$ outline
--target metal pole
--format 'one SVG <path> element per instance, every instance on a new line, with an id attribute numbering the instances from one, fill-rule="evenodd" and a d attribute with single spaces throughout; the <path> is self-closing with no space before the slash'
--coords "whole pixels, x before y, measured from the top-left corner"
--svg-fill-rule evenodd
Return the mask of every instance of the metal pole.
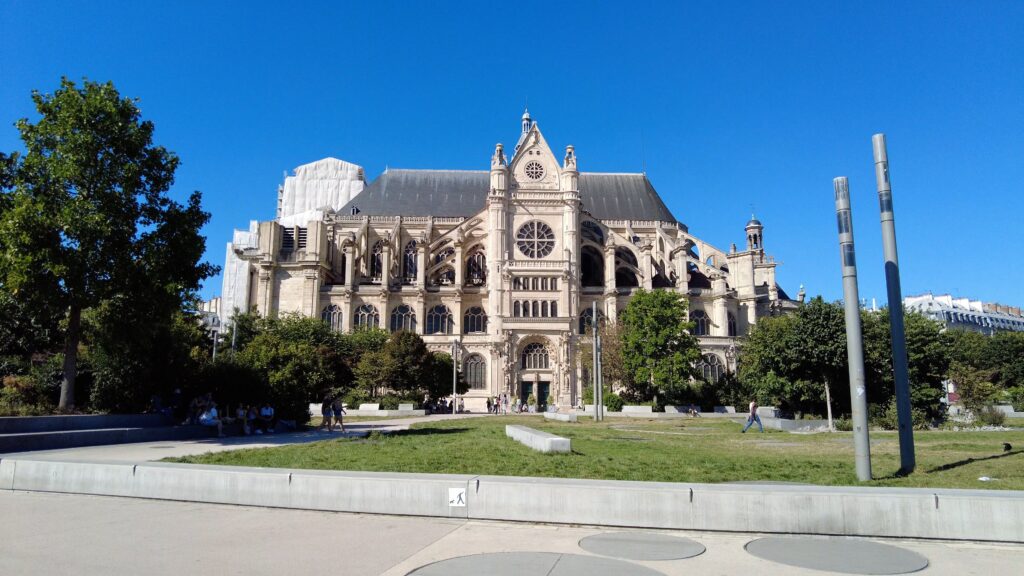
<path id="1" fill-rule="evenodd" d="M 236 348 L 237 328 L 237 322 L 232 318 L 233 322 L 232 323 L 232 337 L 231 346 L 233 352 Z"/>
<path id="2" fill-rule="evenodd" d="M 452 340 L 452 355 L 453 371 L 452 384 L 453 388 L 452 401 L 452 409 L 451 413 L 454 415 L 457 409 L 457 364 L 456 360 L 457 346 L 457 340 Z"/>
<path id="3" fill-rule="evenodd" d="M 862 331 L 860 313 L 853 229 L 847 177 L 834 178 L 835 201 L 841 257 L 845 310 L 849 374 L 849 385 L 851 401 L 856 473 L 859 481 L 867 481 L 872 479 L 868 426 Z"/>
<path id="4" fill-rule="evenodd" d="M 593 379 L 594 419 L 596 421 L 600 421 L 601 414 L 599 408 L 601 406 L 600 373 L 600 357 L 598 341 L 598 336 L 596 328 L 596 320 L 592 322 L 592 338 L 593 358 L 592 362 L 593 366 Z M 597 313 L 597 302 L 592 302 L 592 319 L 596 319 Z"/>
<path id="5" fill-rule="evenodd" d="M 218 332 L 215 328 L 212 332 L 213 336 L 213 342 L 212 361 L 216 361 L 217 352 L 218 336 Z"/>
<path id="6" fill-rule="evenodd" d="M 888 302 L 891 331 L 891 342 L 895 389 L 895 397 L 898 421 L 901 464 L 900 473 L 908 474 L 914 471 L 916 464 L 909 386 L 908 364 L 904 328 L 904 322 L 892 197 L 885 134 L 874 134 L 872 139 L 883 242 Z"/>

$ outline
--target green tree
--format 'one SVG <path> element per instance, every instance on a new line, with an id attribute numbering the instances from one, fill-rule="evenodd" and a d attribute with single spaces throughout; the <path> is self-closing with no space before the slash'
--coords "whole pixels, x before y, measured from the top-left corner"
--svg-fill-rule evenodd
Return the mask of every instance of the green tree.
<path id="1" fill-rule="evenodd" d="M 236 357 L 240 363 L 257 371 L 265 380 L 267 399 L 274 404 L 281 418 L 295 420 L 300 423 L 308 421 L 308 405 L 310 401 L 321 398 L 326 394 L 339 395 L 351 388 L 353 379 L 347 360 L 341 352 L 340 336 L 318 319 L 285 314 L 282 318 L 260 320 L 258 333 Z"/>
<path id="2" fill-rule="evenodd" d="M 601 370 L 606 395 L 616 388 L 633 389 L 631 374 L 626 368 L 623 359 L 623 349 L 621 324 L 601 321 L 598 325 L 598 332 L 601 338 Z M 592 340 L 594 327 L 587 327 L 586 338 L 580 340 L 579 351 L 577 358 L 585 377 L 583 384 L 584 398 L 590 404 L 593 400 L 593 349 Z"/>
<path id="3" fill-rule="evenodd" d="M 1024 332 L 997 332 L 988 341 L 983 356 L 983 365 L 995 371 L 993 381 L 1003 389 L 1024 386 Z"/>
<path id="4" fill-rule="evenodd" d="M 25 118 L 16 122 L 26 151 L 13 168 L 5 168 L 10 186 L 0 218 L 0 283 L 22 302 L 33 308 L 66 311 L 63 376 L 59 408 L 73 408 L 82 312 L 120 294 L 146 295 L 166 310 L 179 308 L 216 269 L 200 261 L 206 241 L 198 232 L 210 216 L 201 209 L 199 192 L 193 193 L 184 206 L 167 197 L 179 160 L 173 153 L 152 143 L 153 123 L 143 120 L 134 99 L 122 98 L 111 83 L 84 82 L 81 88 L 65 78 L 54 94 L 32 93 L 39 119 L 34 123 Z"/>
<path id="5" fill-rule="evenodd" d="M 393 333 L 384 347 L 384 352 L 389 356 L 393 369 L 391 381 L 384 383 L 384 387 L 400 395 L 411 393 L 422 388 L 423 381 L 431 356 L 421 336 L 405 330 Z"/>
<path id="6" fill-rule="evenodd" d="M 687 301 L 678 293 L 665 290 L 648 291 L 640 289 L 634 293 L 621 318 L 622 362 L 632 381 L 634 397 L 658 400 L 658 396 L 670 402 L 692 393 L 691 379 L 696 377 L 695 364 L 700 358 L 698 342 L 688 331 L 693 325 L 686 320 Z"/>

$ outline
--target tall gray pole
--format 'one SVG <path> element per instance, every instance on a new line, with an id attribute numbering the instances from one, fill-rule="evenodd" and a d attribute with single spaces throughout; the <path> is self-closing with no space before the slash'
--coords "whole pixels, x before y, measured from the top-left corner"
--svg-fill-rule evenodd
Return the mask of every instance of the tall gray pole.
<path id="1" fill-rule="evenodd" d="M 898 421 L 901 464 L 900 473 L 908 474 L 914 471 L 916 464 L 909 386 L 908 365 L 904 327 L 904 320 L 900 281 L 893 206 L 885 134 L 874 134 L 872 139 L 883 242 L 889 314 L 890 318 L 892 358 L 895 384 L 895 396 Z"/>
<path id="2" fill-rule="evenodd" d="M 600 421 L 602 416 L 601 410 L 602 402 L 602 389 L 600 374 L 600 355 L 599 338 L 596 319 L 598 311 L 597 306 L 597 302 L 592 302 L 592 332 L 593 340 L 592 344 L 593 348 L 593 379 L 594 417 L 594 421 Z"/>
<path id="3" fill-rule="evenodd" d="M 863 353 L 863 346 L 853 229 L 847 177 L 836 177 L 834 181 L 835 201 L 841 257 L 845 310 L 845 320 L 847 336 L 849 379 L 852 413 L 856 473 L 859 481 L 866 481 L 872 478 L 867 416 L 867 407 Z"/>
<path id="4" fill-rule="evenodd" d="M 452 402 L 452 408 L 451 413 L 454 415 L 457 411 L 457 363 L 456 359 L 457 349 L 457 340 L 452 340 L 452 353 L 451 353 L 453 364 L 453 374 L 452 383 L 453 387 Z"/>

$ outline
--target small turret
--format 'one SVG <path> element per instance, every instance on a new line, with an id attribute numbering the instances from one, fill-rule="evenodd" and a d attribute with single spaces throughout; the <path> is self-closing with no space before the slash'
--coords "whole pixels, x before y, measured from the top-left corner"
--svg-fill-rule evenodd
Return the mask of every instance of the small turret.
<path id="1" fill-rule="evenodd" d="M 747 242 L 747 251 L 763 250 L 763 224 L 752 215 L 751 220 L 747 223 L 745 227 Z"/>
<path id="2" fill-rule="evenodd" d="M 532 126 L 532 121 L 528 109 L 524 109 L 524 113 L 522 116 L 522 133 L 524 134 L 528 132 Z"/>

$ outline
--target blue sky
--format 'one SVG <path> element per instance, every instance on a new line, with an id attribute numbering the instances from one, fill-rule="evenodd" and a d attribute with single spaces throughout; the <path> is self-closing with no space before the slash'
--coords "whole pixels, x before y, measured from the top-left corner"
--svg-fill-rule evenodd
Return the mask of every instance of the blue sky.
<path id="1" fill-rule="evenodd" d="M 330 155 L 361 165 L 373 179 L 386 167 L 485 169 L 496 141 L 514 145 L 525 102 L 555 151 L 574 143 L 583 171 L 646 172 L 673 212 L 694 234 L 724 249 L 744 242 L 743 227 L 753 210 L 765 225 L 765 246 L 781 264 L 777 278 L 792 296 L 803 283 L 809 293 L 839 300 L 842 294 L 831 178 L 850 177 L 862 298 L 886 298 L 870 135 L 887 133 L 904 295 L 930 291 L 1023 305 L 1024 258 L 1017 244 L 1024 236 L 1024 2 L 516 2 L 512 3 L 372 2 L 353 3 L 57 2 L 6 0 L 0 8 L 0 151 L 21 148 L 12 122 L 32 114 L 30 90 L 53 91 L 61 76 L 113 81 L 123 94 L 138 97 L 144 116 L 157 124 L 156 140 L 182 157 L 173 196 L 200 190 L 212 219 L 206 229 L 208 261 L 221 265 L 232 229 L 274 216 L 276 189 L 285 170 Z M 220 277 L 207 281 L 203 296 L 220 293 Z"/>

